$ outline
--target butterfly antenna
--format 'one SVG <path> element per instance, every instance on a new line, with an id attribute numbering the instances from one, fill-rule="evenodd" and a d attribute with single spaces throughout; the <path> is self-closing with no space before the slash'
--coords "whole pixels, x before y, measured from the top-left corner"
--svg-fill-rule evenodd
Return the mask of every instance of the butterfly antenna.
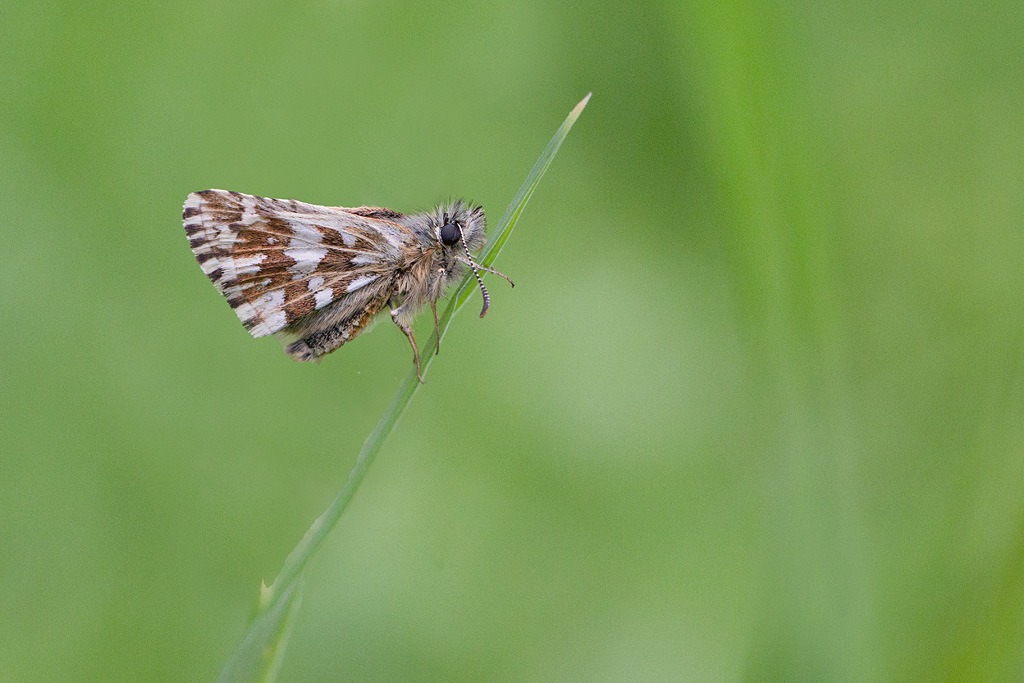
<path id="1" fill-rule="evenodd" d="M 461 257 L 456 256 L 455 258 L 462 263 L 476 267 L 478 270 L 483 271 L 497 275 L 503 278 L 510 283 L 513 288 L 516 284 L 505 274 L 495 269 L 484 266 L 471 260 L 467 260 Z"/>
<path id="2" fill-rule="evenodd" d="M 476 265 L 473 261 L 464 237 L 461 226 L 458 226 L 462 237 L 461 241 L 470 266 L 481 290 L 483 299 L 483 308 L 480 314 L 481 319 L 485 315 L 489 308 L 490 302 L 489 294 L 477 269 Z"/>

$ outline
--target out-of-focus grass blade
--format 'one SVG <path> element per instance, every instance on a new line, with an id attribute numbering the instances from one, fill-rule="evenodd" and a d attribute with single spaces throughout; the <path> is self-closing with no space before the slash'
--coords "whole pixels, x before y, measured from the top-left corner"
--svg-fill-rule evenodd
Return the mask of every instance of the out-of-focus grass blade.
<path id="1" fill-rule="evenodd" d="M 248 682 L 272 683 L 276 679 L 301 601 L 303 580 L 300 574 L 272 606 L 258 614 L 243 640 L 219 676 L 218 683 L 231 683 Z"/>
<path id="2" fill-rule="evenodd" d="M 289 629 L 287 623 L 297 609 L 297 590 L 304 567 L 340 518 L 383 444 L 420 386 L 414 367 L 402 384 L 379 422 L 364 442 L 355 466 L 345 484 L 327 509 L 313 523 L 299 543 L 289 554 L 278 576 L 270 587 L 265 587 L 260 598 L 258 615 L 243 641 L 221 674 L 220 683 L 243 681 L 273 681 L 283 655 Z M 510 235 L 538 183 L 550 165 L 560 146 L 591 97 L 590 93 L 573 109 L 552 138 L 508 207 L 478 258 L 480 265 L 491 265 Z M 470 298 L 475 285 L 472 273 L 467 273 L 438 321 L 442 340 L 455 314 Z M 421 347 L 422 375 L 426 375 L 435 354 L 437 343 L 433 334 L 429 341 Z"/>

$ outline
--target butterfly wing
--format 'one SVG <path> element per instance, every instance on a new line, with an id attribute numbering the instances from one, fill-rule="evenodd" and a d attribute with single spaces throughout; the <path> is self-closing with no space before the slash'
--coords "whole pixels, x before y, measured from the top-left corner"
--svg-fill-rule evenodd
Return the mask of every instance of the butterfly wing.
<path id="1" fill-rule="evenodd" d="M 349 300 L 355 309 L 364 304 L 371 285 L 380 285 L 402 260 L 403 251 L 415 244 L 414 234 L 393 219 L 403 217 L 396 212 L 319 206 L 291 200 L 270 199 L 220 190 L 210 190 L 189 194 L 183 209 L 183 224 L 192 249 L 202 269 L 227 300 L 249 332 L 257 338 L 283 331 L 331 305 L 334 310 Z M 373 213 L 383 211 L 388 217 Z"/>

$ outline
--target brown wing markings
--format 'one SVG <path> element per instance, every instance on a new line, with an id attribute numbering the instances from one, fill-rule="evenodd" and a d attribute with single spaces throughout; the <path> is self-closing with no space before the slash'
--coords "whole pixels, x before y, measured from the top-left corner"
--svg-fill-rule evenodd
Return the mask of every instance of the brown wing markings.
<path id="1" fill-rule="evenodd" d="M 405 233 L 413 240 L 416 236 L 402 224 L 376 217 L 377 215 L 400 218 L 405 214 L 373 208 L 368 214 L 356 209 L 347 209 L 343 207 L 327 207 L 289 200 L 282 200 L 219 190 L 206 190 L 196 193 L 202 200 L 202 207 L 189 207 L 183 211 L 183 220 L 198 216 L 204 232 L 212 230 L 219 234 L 198 236 L 193 247 L 208 244 L 218 249 L 224 249 L 230 254 L 242 252 L 233 248 L 233 241 L 221 245 L 218 225 L 233 231 L 236 238 L 247 232 L 278 238 L 286 243 L 284 249 L 294 239 L 302 240 L 290 230 L 289 221 L 306 224 L 319 231 L 323 238 L 318 245 L 337 251 L 359 251 L 345 244 L 342 234 L 346 233 L 364 249 L 371 249 L 368 254 L 376 254 L 378 250 L 373 250 L 376 236 L 373 230 L 362 226 L 346 225 L 341 229 L 322 224 L 331 222 L 327 218 L 340 218 L 339 213 L 358 216 L 371 224 L 380 222 Z M 242 224 L 247 199 L 260 222 Z M 288 218 L 277 215 L 282 213 L 292 214 Z M 201 229 L 194 228 L 190 238 Z"/>
<path id="2" fill-rule="evenodd" d="M 274 277 L 280 275 L 287 275 L 289 280 L 295 279 L 296 273 L 293 269 L 296 263 L 294 259 L 282 251 L 268 252 L 257 249 L 247 253 L 260 254 L 266 256 L 259 264 L 259 271 L 252 273 L 247 273 L 237 277 L 235 282 L 242 283 L 260 281 L 268 277 Z M 352 255 L 346 254 L 342 255 L 327 253 L 314 270 L 307 273 L 301 273 L 302 277 L 307 279 L 318 276 L 325 277 L 336 275 L 357 274 L 388 270 L 380 264 L 352 264 Z"/>
<path id="3" fill-rule="evenodd" d="M 330 290 L 330 298 L 321 308 L 350 294 L 345 287 L 360 278 L 369 276 L 377 280 L 387 272 L 387 268 L 362 266 L 355 268 L 345 267 L 350 262 L 335 263 L 325 260 L 314 270 L 298 279 L 290 269 L 296 262 L 283 254 L 281 259 L 268 263 L 267 259 L 261 263 L 259 272 L 238 277 L 232 284 L 236 289 L 236 300 L 253 301 L 271 292 L 284 290 L 283 306 L 289 323 L 316 309 L 316 295 L 326 289 Z M 309 288 L 310 281 L 318 277 L 324 280 L 315 290 Z"/>
<path id="4" fill-rule="evenodd" d="M 307 282 L 299 280 L 289 282 L 285 286 L 285 301 L 283 307 L 285 311 L 287 321 L 290 323 L 315 310 L 315 301 L 305 296 L 309 291 Z"/>
<path id="5" fill-rule="evenodd" d="M 324 247 L 334 251 L 374 255 L 380 252 L 356 249 L 348 246 L 339 246 L 326 240 L 319 243 L 312 243 L 292 233 L 279 232 L 260 228 L 249 225 L 242 227 L 235 227 L 238 223 L 226 225 L 239 237 L 244 233 L 255 233 L 276 238 L 282 243 L 278 245 L 270 244 L 266 245 L 267 249 L 281 250 L 296 247 L 290 242 L 295 241 L 311 247 Z M 372 246 L 372 242 L 361 235 L 353 235 L 354 240 L 366 242 Z M 318 229 L 327 230 L 332 233 L 339 234 L 337 230 L 316 225 Z M 228 249 L 228 253 L 242 253 L 238 247 Z M 204 238 L 204 242 L 210 241 Z M 256 243 L 257 246 L 263 246 Z"/>
<path id="6" fill-rule="evenodd" d="M 193 238 L 190 243 L 193 248 L 209 245 L 209 249 L 197 257 L 202 262 L 212 258 L 243 258 L 262 254 L 266 257 L 259 264 L 259 272 L 238 275 L 233 282 L 243 283 L 253 281 L 259 281 L 278 270 L 286 269 L 296 263 L 295 259 L 285 253 L 288 249 L 317 248 L 324 248 L 328 250 L 317 269 L 330 271 L 339 270 L 352 271 L 351 262 L 354 257 L 368 256 L 384 262 L 386 255 L 375 249 L 358 249 L 343 247 L 335 247 L 325 243 L 313 243 L 293 235 L 253 229 L 249 226 L 238 231 L 237 226 L 228 226 L 234 234 L 232 242 L 226 244 L 202 237 Z M 260 237 L 269 235 L 288 239 L 290 243 L 268 244 Z M 368 265 L 363 263 L 357 270 L 363 270 L 362 265 Z"/>
<path id="7" fill-rule="evenodd" d="M 337 218 L 339 212 L 357 216 L 371 224 L 376 223 L 382 223 L 405 233 L 413 244 L 418 241 L 415 232 L 396 220 L 406 217 L 402 213 L 378 207 L 361 207 L 351 208 L 336 206 L 325 206 L 306 204 L 298 201 L 299 209 L 279 203 L 285 201 L 266 198 L 252 197 L 256 200 L 262 200 L 269 203 L 272 209 L 265 209 L 260 213 L 279 213 L 290 214 L 300 221 L 313 224 L 326 216 Z M 357 230 L 365 234 L 369 232 L 361 226 L 346 226 L 347 231 Z M 286 223 L 292 216 L 280 217 L 273 217 Z M 315 220 L 308 220 L 304 217 L 315 217 Z M 292 203 L 296 200 L 286 200 Z M 263 207 L 257 207 L 258 212 Z M 320 229 L 324 226 L 314 226 Z"/>
<path id="8" fill-rule="evenodd" d="M 220 259 L 236 268 L 237 260 L 263 255 L 254 272 L 234 273 L 231 281 L 223 281 L 223 269 L 214 269 L 208 274 L 234 309 L 245 303 L 254 304 L 269 293 L 283 290 L 283 302 L 278 309 L 284 312 L 287 325 L 317 309 L 316 296 L 329 288 L 331 297 L 320 308 L 351 295 L 345 289 L 360 277 L 372 277 L 366 287 L 388 272 L 384 264 L 362 264 L 352 269 L 352 260 L 363 254 L 385 263 L 394 247 L 395 233 L 405 233 L 413 241 L 416 236 L 403 225 L 383 218 L 401 218 L 403 214 L 386 210 L 361 212 L 340 207 L 324 207 L 231 192 L 209 190 L 195 193 L 201 201 L 182 210 L 191 247 L 205 250 L 196 257 L 202 263 L 211 259 Z M 327 249 L 316 268 L 296 279 L 292 268 L 299 262 L 284 252 L 294 248 Z M 293 229 L 292 225 L 302 225 L 319 232 L 321 239 L 315 242 L 306 239 Z M 241 322 L 250 330 L 264 321 L 266 314 L 262 312 Z M 369 225 L 348 225 L 340 213 L 356 216 Z M 313 291 L 309 289 L 310 280 L 323 277 L 323 283 Z M 358 334 L 366 324 L 368 318 L 352 329 Z M 377 301 L 373 307 L 375 311 L 384 303 Z M 339 227 L 330 226 L 331 221 L 339 222 Z M 252 218 L 243 223 L 247 212 Z M 272 238 L 280 241 L 276 244 L 269 243 Z"/>
<path id="9" fill-rule="evenodd" d="M 358 207 L 354 208 L 338 207 L 329 207 L 336 209 L 364 218 L 371 221 L 377 221 L 391 225 L 406 233 L 414 243 L 418 243 L 418 239 L 413 231 L 403 224 L 396 221 L 406 217 L 406 214 L 380 207 Z"/>
<path id="10" fill-rule="evenodd" d="M 382 271 L 375 271 L 371 269 L 362 269 L 364 270 L 341 273 L 330 279 L 325 278 L 325 282 L 315 291 L 309 291 L 308 286 L 309 277 L 292 282 L 305 285 L 305 290 L 293 299 L 288 297 L 288 285 L 285 286 L 285 300 L 284 307 L 290 324 L 306 313 L 293 317 L 288 309 L 293 307 L 297 310 L 303 310 L 307 313 L 315 309 L 315 298 L 316 294 L 325 290 L 330 290 L 331 298 L 324 306 L 343 299 L 352 294 L 343 288 L 357 280 L 359 276 L 376 273 L 374 277 L 374 281 L 379 280 Z M 370 286 L 371 282 L 363 286 Z"/>
<path id="11" fill-rule="evenodd" d="M 238 305 L 243 301 L 253 302 L 268 293 L 284 290 L 284 299 L 282 306 L 290 323 L 315 310 L 317 295 L 325 289 L 331 290 L 328 300 L 320 308 L 347 295 L 346 286 L 360 277 L 370 276 L 377 278 L 388 270 L 380 265 L 360 265 L 353 267 L 351 261 L 353 257 L 363 254 L 376 256 L 378 254 L 353 250 L 327 252 L 315 269 L 297 278 L 293 269 L 297 261 L 280 249 L 268 250 L 255 247 L 248 250 L 234 250 L 228 257 L 241 257 L 247 254 L 261 254 L 266 257 L 258 264 L 259 271 L 237 275 L 231 284 L 235 289 L 229 302 Z M 318 276 L 324 280 L 316 289 L 309 289 L 309 282 Z M 318 246 L 301 240 L 298 245 Z"/>
<path id="12" fill-rule="evenodd" d="M 297 245 L 273 245 L 265 246 L 257 244 L 252 244 L 254 245 L 237 247 L 224 255 L 249 255 L 262 254 L 270 252 L 279 253 L 283 253 L 287 249 L 294 249 Z M 380 252 L 359 250 L 353 249 L 334 249 L 331 251 L 342 253 L 356 255 L 379 256 Z M 314 248 L 326 245 L 316 245 L 306 242 L 299 243 L 304 247 Z"/>
<path id="13" fill-rule="evenodd" d="M 361 206 L 352 208 L 340 207 L 331 207 L 350 213 L 364 217 L 374 218 L 383 220 L 400 219 L 406 215 L 394 210 L 382 207 Z"/>

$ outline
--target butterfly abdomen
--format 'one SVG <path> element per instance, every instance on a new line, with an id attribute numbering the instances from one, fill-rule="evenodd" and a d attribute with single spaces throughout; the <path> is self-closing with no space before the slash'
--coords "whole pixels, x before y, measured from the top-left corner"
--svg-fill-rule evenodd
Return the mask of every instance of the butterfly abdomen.
<path id="1" fill-rule="evenodd" d="M 297 361 L 302 362 L 319 361 L 321 357 L 332 352 L 364 332 L 381 307 L 382 302 L 376 301 L 354 312 L 350 316 L 331 326 L 308 334 L 299 340 L 286 344 L 284 349 L 288 356 Z"/>

